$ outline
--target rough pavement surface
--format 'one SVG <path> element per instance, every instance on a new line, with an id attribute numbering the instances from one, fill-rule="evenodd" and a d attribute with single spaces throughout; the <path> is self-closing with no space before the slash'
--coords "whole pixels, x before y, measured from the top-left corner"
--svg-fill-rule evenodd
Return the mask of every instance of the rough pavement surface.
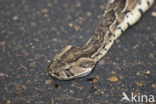
<path id="1" fill-rule="evenodd" d="M 98 23 L 100 17 L 103 13 L 106 2 L 106 0 L 34 0 L 0 0 L 0 104 L 121 104 L 122 92 L 125 92 L 129 97 L 131 93 L 138 94 L 155 95 L 156 98 L 156 19 L 156 4 L 144 16 L 139 23 L 127 30 L 116 42 L 105 57 L 102 58 L 98 63 L 92 73 L 87 76 L 68 81 L 60 81 L 53 78 L 47 73 L 48 66 L 55 55 L 63 47 L 70 44 L 80 46 L 89 38 L 94 31 Z"/>

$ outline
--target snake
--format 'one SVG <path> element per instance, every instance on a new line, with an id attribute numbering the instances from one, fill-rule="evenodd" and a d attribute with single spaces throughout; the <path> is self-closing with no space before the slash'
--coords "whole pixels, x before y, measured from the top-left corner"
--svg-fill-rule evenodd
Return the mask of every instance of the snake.
<path id="1" fill-rule="evenodd" d="M 155 0 L 108 0 L 108 1 L 105 7 L 104 13 L 101 17 L 99 21 L 99 23 L 95 30 L 95 31 L 87 41 L 81 46 L 80 47 L 72 45 L 68 45 L 62 49 L 61 49 L 59 53 L 55 55 L 48 68 L 48 73 L 53 77 L 60 80 L 68 80 L 73 79 L 78 77 L 82 77 L 88 75 L 95 67 L 97 62 L 108 53 L 108 51 L 120 36 L 130 27 L 137 23 L 141 18 L 146 11 L 149 10 L 154 3 Z"/>

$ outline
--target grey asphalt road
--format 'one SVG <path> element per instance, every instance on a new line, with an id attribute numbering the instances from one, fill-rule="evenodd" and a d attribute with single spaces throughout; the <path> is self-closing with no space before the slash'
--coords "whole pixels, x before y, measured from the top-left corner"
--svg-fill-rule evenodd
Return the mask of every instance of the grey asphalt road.
<path id="1" fill-rule="evenodd" d="M 34 0 L 0 0 L 0 104 L 122 104 L 121 100 L 123 91 L 129 96 L 133 93 L 139 96 L 139 95 L 145 94 L 149 99 L 149 95 L 154 95 L 156 101 L 156 24 L 156 5 L 153 6 L 136 25 L 127 30 L 117 41 L 110 50 L 107 55 L 100 60 L 93 71 L 87 76 L 68 81 L 60 81 L 53 78 L 47 73 L 48 66 L 55 55 L 59 50 L 69 44 L 74 45 L 81 46 L 94 32 L 99 21 L 100 15 L 103 15 L 106 0 Z M 124 104 L 130 104 L 125 102 Z"/>

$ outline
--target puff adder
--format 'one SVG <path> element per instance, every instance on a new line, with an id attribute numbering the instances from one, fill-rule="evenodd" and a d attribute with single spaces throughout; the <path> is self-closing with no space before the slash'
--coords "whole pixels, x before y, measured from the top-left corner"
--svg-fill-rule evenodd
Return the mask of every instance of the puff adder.
<path id="1" fill-rule="evenodd" d="M 106 6 L 105 11 L 94 33 L 84 45 L 80 47 L 69 45 L 62 49 L 54 58 L 49 67 L 49 73 L 51 76 L 61 80 L 67 80 L 75 78 L 84 76 L 90 73 L 94 68 L 97 62 L 106 54 L 113 44 L 116 39 L 127 29 L 134 24 L 139 21 L 139 20 L 147 10 L 151 7 L 155 0 L 108 0 L 108 2 Z"/>

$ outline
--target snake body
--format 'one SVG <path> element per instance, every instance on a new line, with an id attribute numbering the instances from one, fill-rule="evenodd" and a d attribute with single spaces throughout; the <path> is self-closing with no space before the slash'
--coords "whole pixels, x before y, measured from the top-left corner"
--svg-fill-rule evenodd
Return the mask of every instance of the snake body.
<path id="1" fill-rule="evenodd" d="M 106 8 L 104 14 L 103 14 L 98 26 L 97 27 L 95 32 L 94 33 L 84 45 L 80 47 L 69 45 L 62 49 L 54 58 L 52 62 L 49 67 L 49 73 L 51 76 L 61 80 L 67 80 L 75 78 L 84 76 L 90 73 L 94 68 L 97 62 L 106 54 L 113 44 L 123 32 L 131 26 L 135 24 L 150 7 L 151 7 L 155 0 L 109 0 L 106 6 Z"/>

